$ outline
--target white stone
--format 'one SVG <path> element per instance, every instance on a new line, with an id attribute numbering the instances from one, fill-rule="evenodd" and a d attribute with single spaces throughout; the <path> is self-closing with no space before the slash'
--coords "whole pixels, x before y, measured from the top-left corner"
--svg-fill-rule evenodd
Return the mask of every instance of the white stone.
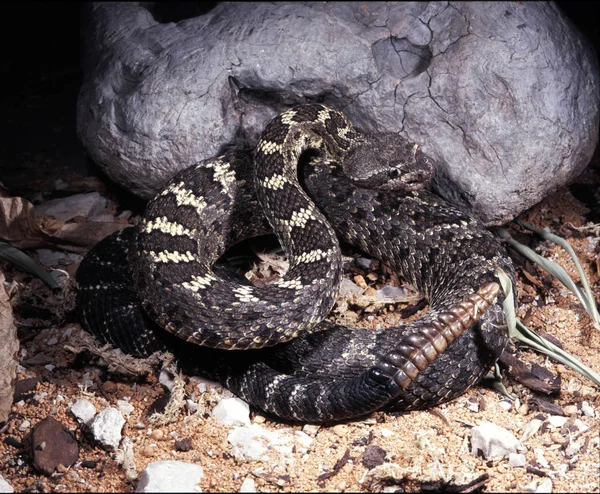
<path id="1" fill-rule="evenodd" d="M 589 427 L 589 426 L 579 419 L 576 419 L 574 423 L 574 424 L 577 428 L 579 432 L 583 432 L 590 428 Z"/>
<path id="2" fill-rule="evenodd" d="M 246 477 L 242 483 L 239 490 L 240 493 L 252 493 L 256 492 L 256 488 L 254 479 L 251 477 Z"/>
<path id="3" fill-rule="evenodd" d="M 22 432 L 25 432 L 31 425 L 31 424 L 29 420 L 23 420 L 19 426 L 18 425 L 18 430 Z"/>
<path id="4" fill-rule="evenodd" d="M 386 300 L 391 299 L 393 300 L 398 298 L 403 300 L 406 299 L 408 293 L 406 289 L 388 285 L 386 285 L 380 289 L 376 290 L 376 296 L 377 300 Z"/>
<path id="5" fill-rule="evenodd" d="M 304 425 L 302 430 L 307 434 L 310 435 L 314 436 L 319 431 L 320 427 L 319 425 L 311 424 L 308 424 Z"/>
<path id="6" fill-rule="evenodd" d="M 595 411 L 594 413 L 594 409 L 587 401 L 583 401 L 581 404 L 581 410 L 584 416 L 590 417 L 594 417 Z"/>
<path id="7" fill-rule="evenodd" d="M 347 298 L 353 295 L 360 295 L 365 291 L 358 286 L 351 280 L 344 277 L 340 283 L 339 296 L 343 298 Z"/>
<path id="8" fill-rule="evenodd" d="M 521 467 L 525 466 L 526 462 L 526 458 L 524 454 L 518 453 L 510 453 L 509 455 L 508 462 L 508 466 L 512 468 Z"/>
<path id="9" fill-rule="evenodd" d="M 567 418 L 563 416 L 554 415 L 550 415 L 552 416 L 547 417 L 546 422 L 550 428 L 559 428 L 563 426 L 566 422 Z"/>
<path id="10" fill-rule="evenodd" d="M 161 384 L 171 392 L 175 383 L 175 377 L 173 373 L 165 369 L 162 369 L 159 376 L 159 383 Z"/>
<path id="11" fill-rule="evenodd" d="M 170 460 L 149 463 L 142 473 L 135 492 L 202 492 L 198 484 L 202 480 L 203 474 L 203 469 L 201 466 L 185 462 Z"/>
<path id="12" fill-rule="evenodd" d="M 212 410 L 212 414 L 218 422 L 226 426 L 249 426 L 251 422 L 250 419 L 250 413 L 249 406 L 246 402 L 236 397 L 231 398 L 226 398 L 220 401 L 216 407 Z"/>
<path id="13" fill-rule="evenodd" d="M 191 412 L 192 413 L 196 413 L 199 408 L 199 404 L 190 399 L 186 399 L 185 405 L 187 410 Z"/>
<path id="14" fill-rule="evenodd" d="M 547 478 L 542 479 L 537 487 L 535 491 L 537 493 L 552 493 L 553 486 L 550 478 L 546 477 Z"/>
<path id="15" fill-rule="evenodd" d="M 119 399 L 116 403 L 117 407 L 124 415 L 128 417 L 134 410 L 135 409 L 133 405 L 128 401 Z"/>
<path id="16" fill-rule="evenodd" d="M 521 442 L 524 442 L 537 433 L 541 426 L 543 422 L 539 419 L 532 419 L 525 427 L 521 438 Z"/>
<path id="17" fill-rule="evenodd" d="M 14 490 L 10 484 L 0 475 L 0 493 L 12 493 L 15 491 Z"/>
<path id="18" fill-rule="evenodd" d="M 70 412 L 81 422 L 89 426 L 97 412 L 95 406 L 91 402 L 83 398 L 79 398 L 70 408 Z"/>
<path id="19" fill-rule="evenodd" d="M 314 439 L 304 432 L 302 431 L 295 431 L 294 434 L 297 439 L 297 447 L 296 449 L 298 453 L 302 454 L 306 453 L 312 444 Z"/>
<path id="20" fill-rule="evenodd" d="M 535 450 L 534 448 L 535 459 L 538 464 L 543 468 L 547 468 L 546 469 L 550 468 L 550 465 L 547 459 L 545 458 L 544 453 L 544 449 L 540 448 L 536 448 Z"/>
<path id="21" fill-rule="evenodd" d="M 58 220 L 63 221 L 67 221 L 77 216 L 89 217 L 102 211 L 106 208 L 107 200 L 101 196 L 97 191 L 88 193 L 78 194 L 63 198 L 53 199 L 38 205 L 34 208 L 37 214 L 43 216 L 52 216 Z"/>
<path id="22" fill-rule="evenodd" d="M 251 424 L 250 426 L 236 427 L 228 434 L 228 441 L 233 447 L 234 456 L 242 460 L 258 460 L 267 461 L 291 456 L 293 449 L 293 438 L 282 431 L 270 431 L 257 424 Z"/>
<path id="23" fill-rule="evenodd" d="M 512 408 L 512 404 L 510 402 L 506 401 L 500 401 L 498 404 L 499 407 L 506 411 L 510 410 Z"/>
<path id="24" fill-rule="evenodd" d="M 477 455 L 480 450 L 486 459 L 497 457 L 501 458 L 506 457 L 511 453 L 516 453 L 518 449 L 522 447 L 520 443 L 511 432 L 506 429 L 489 422 L 483 422 L 480 426 L 473 427 L 471 435 L 471 454 Z"/>
<path id="25" fill-rule="evenodd" d="M 387 438 L 392 436 L 394 433 L 392 430 L 383 428 L 385 429 L 380 429 L 380 434 L 383 438 Z"/>
<path id="26" fill-rule="evenodd" d="M 116 449 L 119 445 L 121 438 L 121 431 L 125 421 L 120 411 L 115 408 L 107 408 L 98 414 L 91 423 L 91 429 L 95 439 L 108 449 Z"/>

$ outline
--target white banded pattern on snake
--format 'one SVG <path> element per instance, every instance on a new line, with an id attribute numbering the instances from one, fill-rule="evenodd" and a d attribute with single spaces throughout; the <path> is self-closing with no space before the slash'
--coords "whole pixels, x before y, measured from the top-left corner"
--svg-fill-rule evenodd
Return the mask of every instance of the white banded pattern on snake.
<path id="1" fill-rule="evenodd" d="M 498 267 L 512 274 L 512 267 L 500 244 L 475 220 L 422 188 L 430 176 L 430 167 L 418 150 L 395 135 L 367 136 L 357 133 L 341 113 L 316 104 L 298 106 L 273 120 L 263 134 L 255 152 L 253 167 L 248 155 L 237 153 L 204 162 L 180 173 L 148 207 L 139 230 L 117 235 L 100 243 L 84 260 L 76 277 L 81 287 L 78 303 L 83 325 L 101 338 L 140 355 L 166 345 L 179 345 L 173 337 L 149 326 L 146 315 L 173 334 L 214 348 L 182 347 L 176 353 L 196 360 L 206 373 L 226 384 L 232 391 L 264 411 L 297 421 L 342 420 L 382 408 L 399 410 L 433 405 L 462 393 L 488 370 L 505 346 L 507 338 L 496 326 L 503 323 L 495 272 Z M 320 321 L 332 307 L 341 271 L 339 251 L 333 229 L 339 236 L 385 262 L 420 289 L 431 301 L 427 317 L 401 327 L 375 331 L 340 327 Z M 291 262 L 291 268 L 280 282 L 260 290 L 224 279 L 212 269 L 213 262 L 228 248 L 243 238 L 267 232 L 259 201 Z M 306 148 L 319 153 L 304 169 L 303 181 L 310 197 L 296 184 L 297 159 Z M 124 308 L 118 308 L 109 284 L 122 288 L 130 282 L 131 290 Z M 110 249 L 114 264 L 99 268 Z M 363 186 L 398 189 L 395 193 L 368 189 Z M 123 336 L 133 326 L 139 336 Z M 326 226 L 322 211 L 334 227 Z M 273 346 L 260 350 L 235 350 Z M 354 177 L 351 182 L 341 168 Z"/>

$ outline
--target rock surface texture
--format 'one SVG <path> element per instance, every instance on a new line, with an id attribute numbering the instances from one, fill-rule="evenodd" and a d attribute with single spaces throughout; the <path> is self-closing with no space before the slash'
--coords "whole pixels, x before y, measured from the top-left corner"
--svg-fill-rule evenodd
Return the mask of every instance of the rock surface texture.
<path id="1" fill-rule="evenodd" d="M 439 193 L 454 202 L 472 209 L 490 225 L 508 220 L 578 174 L 588 164 L 598 140 L 600 79 L 596 58 L 590 46 L 553 3 L 390 2 L 272 3 L 221 3 L 206 14 L 174 23 L 158 23 L 148 9 L 133 3 L 94 3 L 84 12 L 85 76 L 77 107 L 79 135 L 90 156 L 116 181 L 142 197 L 151 198 L 176 172 L 242 141 L 253 145 L 270 118 L 291 105 L 315 100 L 343 110 L 356 125 L 366 131 L 396 131 L 420 145 L 436 164 L 435 187 Z"/>

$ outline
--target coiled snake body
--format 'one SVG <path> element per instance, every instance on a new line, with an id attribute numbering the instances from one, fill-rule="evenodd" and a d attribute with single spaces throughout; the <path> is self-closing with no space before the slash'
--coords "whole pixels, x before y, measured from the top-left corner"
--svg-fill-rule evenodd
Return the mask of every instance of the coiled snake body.
<path id="1" fill-rule="evenodd" d="M 483 376 L 505 347 L 508 337 L 497 327 L 504 323 L 496 274 L 499 268 L 513 276 L 512 264 L 497 240 L 473 217 L 449 205 L 424 188 L 431 175 L 431 167 L 419 150 L 394 135 L 371 136 L 358 133 L 341 113 L 318 104 L 306 104 L 279 115 L 267 127 L 255 149 L 254 164 L 248 154 L 234 153 L 200 163 L 180 173 L 148 206 L 141 224 L 108 237 L 89 252 L 78 270 L 78 309 L 83 326 L 100 338 L 136 355 L 147 355 L 158 349 L 171 349 L 183 360 L 189 360 L 254 406 L 289 420 L 318 422 L 351 418 L 379 409 L 404 410 L 431 406 L 459 395 Z M 417 287 L 429 300 L 430 308 L 425 317 L 401 327 L 373 330 L 341 327 L 323 320 L 335 301 L 342 268 L 337 235 L 381 260 Z M 261 288 L 243 284 L 215 268 L 215 261 L 230 247 L 244 238 L 268 233 L 270 224 L 288 255 L 291 267 L 281 280 Z M 300 158 L 308 162 L 299 173 L 304 189 L 300 186 L 297 169 Z"/>

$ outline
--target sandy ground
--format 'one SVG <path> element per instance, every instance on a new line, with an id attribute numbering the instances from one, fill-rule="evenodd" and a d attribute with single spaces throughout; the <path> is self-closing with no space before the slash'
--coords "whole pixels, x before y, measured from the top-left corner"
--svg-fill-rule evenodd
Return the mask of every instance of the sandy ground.
<path id="1" fill-rule="evenodd" d="M 95 445 L 67 409 L 79 398 L 85 397 L 100 411 L 125 398 L 134 408 L 126 420 L 122 435 L 132 441 L 136 472 L 141 472 L 149 462 L 171 458 L 201 465 L 205 473 L 199 487 L 204 491 L 239 491 L 243 481 L 251 478 L 257 491 L 393 491 L 448 488 L 458 491 L 486 490 L 491 491 L 596 492 L 600 491 L 599 440 L 600 392 L 593 384 L 569 368 L 531 350 L 519 346 L 511 352 L 519 358 L 560 376 L 560 393 L 555 396 L 540 395 L 514 379 L 503 365 L 504 384 L 517 398 L 514 402 L 489 387 L 475 387 L 457 400 L 430 410 L 397 415 L 378 412 L 359 420 L 333 426 L 316 427 L 286 424 L 252 411 L 250 420 L 269 430 L 304 431 L 310 438 L 308 447 L 297 444 L 287 456 L 272 452 L 268 461 L 248 461 L 238 458 L 227 438 L 232 428 L 219 424 L 210 412 L 223 396 L 219 390 L 202 391 L 204 386 L 194 376 L 184 376 L 186 396 L 200 406 L 196 413 L 183 407 L 173 422 L 159 427 L 148 419 L 148 407 L 166 393 L 155 374 L 135 381 L 110 372 L 86 353 L 78 356 L 67 348 L 80 342 L 80 325 L 47 312 L 53 301 L 41 282 L 2 265 L 16 302 L 18 292 L 38 308 L 38 313 L 25 310 L 15 302 L 15 314 L 21 340 L 19 380 L 34 377 L 41 380 L 26 398 L 14 404 L 9 422 L 0 431 L 3 442 L 0 458 L 0 473 L 16 491 L 134 491 L 138 481 L 128 477 L 119 462 L 120 455 Z M 519 264 L 519 316 L 530 328 L 546 332 L 559 340 L 567 351 L 591 368 L 600 371 L 600 335 L 574 297 L 536 268 Z M 588 208 L 565 187 L 520 217 L 537 227 L 549 226 L 553 232 L 567 238 L 580 255 L 597 299 L 600 292 L 599 229 L 580 231 L 573 228 L 589 227 L 600 218 L 597 193 L 600 178 L 597 170 L 589 169 L 577 182 L 578 195 L 586 200 Z M 50 414 L 73 433 L 81 447 L 78 462 L 49 476 L 34 471 L 27 440 L 33 425 Z M 505 428 L 520 439 L 536 419 L 542 422 L 538 431 L 522 441 L 525 466 L 510 467 L 507 459 L 486 459 L 471 453 L 471 428 L 488 421 Z M 547 242 L 535 242 L 540 252 L 560 264 L 576 279 L 574 264 L 559 247 Z M 392 320 L 399 307 L 386 307 L 367 323 Z M 378 275 L 365 271 L 364 278 L 369 286 L 378 288 L 382 282 Z M 174 442 L 186 438 L 192 442 L 190 451 L 178 451 Z M 566 424 L 556 427 L 547 418 L 558 414 L 567 418 Z M 596 416 L 586 416 L 581 406 L 586 401 Z M 385 455 L 380 466 L 374 466 L 373 455 Z M 73 276 L 77 263 L 61 267 Z M 122 207 L 112 202 L 112 213 L 117 214 Z"/>

